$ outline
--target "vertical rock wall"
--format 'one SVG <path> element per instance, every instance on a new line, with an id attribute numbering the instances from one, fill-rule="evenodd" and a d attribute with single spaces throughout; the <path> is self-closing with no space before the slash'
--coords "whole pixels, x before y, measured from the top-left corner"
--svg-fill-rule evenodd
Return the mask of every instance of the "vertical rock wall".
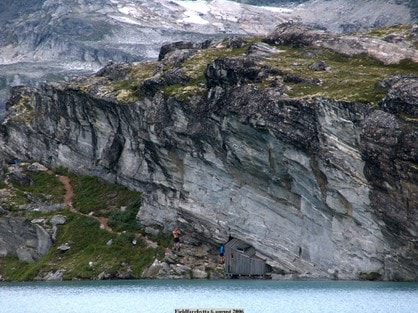
<path id="1" fill-rule="evenodd" d="M 139 223 L 152 232 L 169 232 L 174 225 L 184 228 L 189 243 L 208 242 L 214 244 L 225 242 L 230 235 L 251 244 L 275 271 L 303 277 L 353 279 L 375 272 L 385 279 L 417 280 L 416 250 L 417 226 L 416 185 L 416 125 L 393 113 L 360 105 L 321 99 L 309 102 L 281 98 L 278 89 L 261 89 L 248 85 L 225 88 L 215 83 L 197 106 L 163 96 L 158 91 L 153 98 L 146 98 L 133 104 L 120 104 L 112 100 L 97 97 L 64 85 L 47 85 L 38 91 L 16 88 L 9 103 L 9 112 L 16 112 L 7 117 L 1 128 L 2 153 L 7 156 L 37 160 L 49 166 L 65 166 L 76 172 L 97 176 L 144 192 L 144 200 L 137 217 Z"/>

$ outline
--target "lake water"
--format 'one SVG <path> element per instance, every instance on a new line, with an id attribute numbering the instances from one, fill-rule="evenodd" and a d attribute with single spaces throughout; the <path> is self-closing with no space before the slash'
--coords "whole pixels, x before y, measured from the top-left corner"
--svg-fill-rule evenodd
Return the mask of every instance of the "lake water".
<path id="1" fill-rule="evenodd" d="M 177 308 L 220 308 L 243 309 L 245 313 L 349 313 L 418 313 L 418 283 L 360 282 L 292 282 L 253 280 L 137 280 L 129 281 L 97 281 L 18 283 L 0 283 L 0 313 L 7 313 L 143 313 L 174 313 Z"/>

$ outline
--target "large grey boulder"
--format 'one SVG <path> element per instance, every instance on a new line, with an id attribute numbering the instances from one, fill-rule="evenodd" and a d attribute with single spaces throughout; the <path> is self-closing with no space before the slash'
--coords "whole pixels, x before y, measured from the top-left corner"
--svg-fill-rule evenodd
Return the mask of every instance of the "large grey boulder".
<path id="1" fill-rule="evenodd" d="M 0 256 L 5 257 L 3 256 L 13 255 L 18 257 L 20 261 L 32 263 L 36 261 L 48 252 L 52 244 L 50 236 L 46 230 L 41 226 L 37 224 L 33 224 L 27 219 L 15 217 L 4 217 L 0 219 Z"/>

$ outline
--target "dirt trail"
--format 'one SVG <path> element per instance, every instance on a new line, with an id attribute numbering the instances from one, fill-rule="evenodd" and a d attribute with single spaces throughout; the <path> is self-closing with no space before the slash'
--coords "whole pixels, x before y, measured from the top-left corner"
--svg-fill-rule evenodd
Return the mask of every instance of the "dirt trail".
<path id="1" fill-rule="evenodd" d="M 73 187 L 70 180 L 68 176 L 59 175 L 58 177 L 59 181 L 63 184 L 66 191 L 65 195 L 64 196 L 64 204 L 68 207 L 70 211 L 78 214 L 96 219 L 100 224 L 100 228 L 101 228 L 109 232 L 113 232 L 112 228 L 108 225 L 108 218 L 102 217 L 98 217 L 86 214 L 84 214 L 80 212 L 75 208 L 74 207 L 72 201 L 74 196 L 74 192 Z"/>

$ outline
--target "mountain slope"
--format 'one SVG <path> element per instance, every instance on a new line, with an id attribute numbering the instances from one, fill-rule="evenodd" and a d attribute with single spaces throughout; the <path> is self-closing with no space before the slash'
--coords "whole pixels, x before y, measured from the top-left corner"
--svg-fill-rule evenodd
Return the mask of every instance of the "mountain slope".
<path id="1" fill-rule="evenodd" d="M 163 1 L 159 0 L 143 1 L 120 0 L 116 1 L 85 1 L 81 0 L 61 1 L 3 1 L 0 11 L 0 63 L 1 69 L 0 86 L 18 85 L 23 83 L 32 85 L 45 80 L 59 80 L 76 74 L 89 73 L 96 71 L 110 60 L 121 62 L 155 58 L 162 43 L 184 40 L 197 40 L 217 38 L 226 34 L 262 34 L 270 31 L 272 27 L 283 20 L 279 13 L 226 1 L 213 1 L 209 3 L 201 0 L 199 5 L 186 1 Z M 6 89 L 1 89 L 0 94 L 0 103 L 4 104 Z"/>
<path id="2" fill-rule="evenodd" d="M 7 162 L 16 158 L 35 160 L 52 167 L 66 167 L 80 174 L 87 174 L 143 192 L 141 207 L 135 219 L 147 234 L 166 235 L 176 226 L 181 226 L 187 244 L 218 246 L 231 236 L 250 244 L 271 268 L 272 275 L 279 278 L 418 280 L 418 261 L 417 145 L 418 59 L 416 27 L 404 26 L 375 30 L 361 36 L 335 35 L 295 23 L 284 23 L 264 38 L 231 38 L 219 41 L 169 44 L 161 49 L 159 61 L 136 64 L 110 64 L 93 76 L 74 79 L 66 83 L 45 84 L 38 89 L 23 87 L 14 88 L 12 97 L 8 103 L 8 113 L 0 129 L 1 155 Z M 174 262 L 165 256 L 153 262 L 160 269 L 152 273 L 157 277 Z"/>
<path id="3" fill-rule="evenodd" d="M 161 44 L 183 40 L 199 41 L 205 39 L 217 38 L 230 34 L 248 35 L 253 34 L 263 35 L 285 20 L 298 20 L 336 31 L 351 31 L 373 26 L 385 26 L 416 21 L 410 10 L 416 13 L 416 1 L 369 1 L 365 4 L 357 1 L 267 1 L 271 4 L 285 7 L 285 9 L 259 7 L 223 0 L 206 1 L 120 0 L 107 1 L 99 0 L 75 0 L 63 1 L 41 0 L 34 1 L 20 0 L 4 0 L 0 5 L 0 116 L 7 97 L 8 86 L 24 84 L 36 85 L 40 82 L 66 79 L 74 75 L 92 73 L 111 60 L 116 62 L 133 61 L 156 58 Z M 266 4 L 266 1 L 251 1 L 252 4 Z"/>

